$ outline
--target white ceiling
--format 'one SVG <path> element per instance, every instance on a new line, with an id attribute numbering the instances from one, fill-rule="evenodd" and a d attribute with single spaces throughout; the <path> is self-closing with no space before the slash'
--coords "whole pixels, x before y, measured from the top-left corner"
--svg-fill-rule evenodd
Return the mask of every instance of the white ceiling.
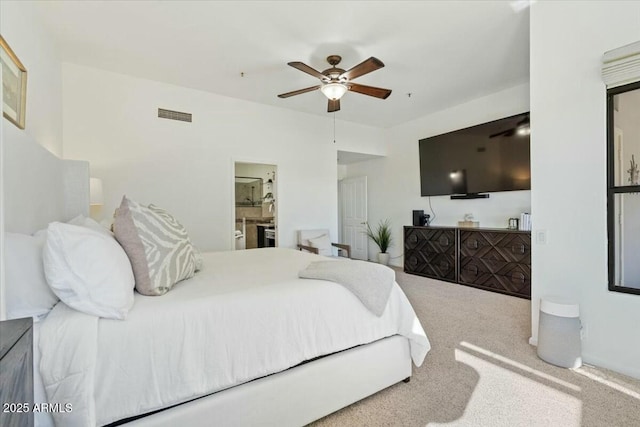
<path id="1" fill-rule="evenodd" d="M 379 58 L 387 67 L 356 79 L 358 83 L 393 89 L 387 101 L 349 92 L 343 98 L 336 118 L 381 127 L 389 127 L 529 80 L 529 10 L 515 12 L 508 1 L 363 1 L 359 2 L 305 1 L 286 2 L 266 1 L 43 1 L 38 4 L 44 23 L 51 31 L 63 61 L 79 64 L 202 90 L 284 108 L 326 116 L 327 99 L 318 91 L 284 99 L 277 98 L 277 94 L 315 85 L 318 80 L 285 64 L 291 61 L 301 61 L 321 71 L 329 66 L 324 59 L 332 53 L 343 56 L 341 68 L 348 69 L 371 56 Z"/>

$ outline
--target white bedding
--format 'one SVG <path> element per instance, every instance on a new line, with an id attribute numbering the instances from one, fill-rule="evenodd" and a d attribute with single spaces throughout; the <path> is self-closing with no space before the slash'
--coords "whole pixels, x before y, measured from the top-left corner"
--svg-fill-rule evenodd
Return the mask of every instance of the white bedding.
<path id="1" fill-rule="evenodd" d="M 73 412 L 53 414 L 57 425 L 86 426 L 101 425 L 176 404 L 295 366 L 303 361 L 397 334 L 409 338 L 412 360 L 419 367 L 430 348 L 429 342 L 408 300 L 398 285 L 394 284 L 386 310 L 381 317 L 374 316 L 352 293 L 339 284 L 320 280 L 298 279 L 298 272 L 319 256 L 289 249 L 270 248 L 252 250 L 204 254 L 204 269 L 193 278 L 176 285 L 173 290 L 161 297 L 150 297 L 136 294 L 134 307 L 125 321 L 102 319 L 78 312 L 60 302 L 42 323 L 39 336 L 40 371 L 50 403 L 73 403 Z"/>

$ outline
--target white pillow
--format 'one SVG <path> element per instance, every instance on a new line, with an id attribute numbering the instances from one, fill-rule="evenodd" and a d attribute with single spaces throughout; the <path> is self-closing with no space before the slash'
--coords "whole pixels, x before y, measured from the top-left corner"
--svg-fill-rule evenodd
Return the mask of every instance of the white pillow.
<path id="1" fill-rule="evenodd" d="M 113 233 L 107 228 L 101 224 L 91 218 L 79 215 L 68 221 L 68 224 L 85 227 L 93 230 L 101 232 L 113 237 Z"/>
<path id="2" fill-rule="evenodd" d="M 12 319 L 24 317 L 33 317 L 38 320 L 46 315 L 58 301 L 58 297 L 54 294 L 48 285 L 45 276 L 43 266 L 43 248 L 46 238 L 46 231 L 42 230 L 33 236 L 13 233 L 5 232 L 5 269 L 7 313 L 8 319 Z"/>
<path id="3" fill-rule="evenodd" d="M 44 246 L 43 256 L 45 276 L 53 292 L 67 305 L 81 312 L 101 317 L 115 319 L 125 319 L 134 302 L 134 277 L 128 257 L 115 239 L 105 233 L 84 227 L 56 222 L 48 225 L 46 242 Z"/>
<path id="4" fill-rule="evenodd" d="M 318 249 L 319 255 L 329 256 L 329 257 L 333 256 L 332 247 L 330 239 L 326 233 L 318 237 L 309 239 L 310 246 Z"/>

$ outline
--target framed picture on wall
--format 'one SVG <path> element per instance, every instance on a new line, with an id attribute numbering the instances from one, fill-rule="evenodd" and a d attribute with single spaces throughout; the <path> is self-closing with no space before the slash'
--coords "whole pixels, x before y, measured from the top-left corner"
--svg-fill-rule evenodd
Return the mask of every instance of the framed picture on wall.
<path id="1" fill-rule="evenodd" d="M 26 69 L 6 42 L 2 36 L 0 36 L 0 61 L 2 69 L 3 104 L 3 116 L 13 123 L 21 129 L 25 129 L 26 93 L 27 73 Z"/>

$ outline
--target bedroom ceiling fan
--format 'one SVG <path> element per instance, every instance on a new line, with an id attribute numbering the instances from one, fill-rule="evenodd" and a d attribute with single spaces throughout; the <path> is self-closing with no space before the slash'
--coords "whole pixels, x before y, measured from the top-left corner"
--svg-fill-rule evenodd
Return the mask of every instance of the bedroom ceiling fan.
<path id="1" fill-rule="evenodd" d="M 529 135 L 531 132 L 530 125 L 530 121 L 529 114 L 526 114 L 523 119 L 518 122 L 515 127 L 510 128 L 500 132 L 490 135 L 489 138 L 494 138 L 500 136 L 508 137 L 512 136 L 517 133 L 519 135 Z"/>
<path id="2" fill-rule="evenodd" d="M 391 94 L 392 90 L 352 83 L 352 80 L 363 75 L 384 67 L 384 63 L 373 56 L 366 60 L 346 71 L 337 67 L 342 58 L 337 55 L 329 55 L 326 60 L 332 67 L 320 72 L 301 62 L 289 62 L 288 65 L 315 77 L 321 80 L 321 84 L 277 95 L 280 98 L 286 98 L 320 89 L 325 96 L 329 99 L 327 112 L 334 112 L 340 110 L 340 98 L 348 91 L 354 92 L 382 99 L 386 99 Z"/>

